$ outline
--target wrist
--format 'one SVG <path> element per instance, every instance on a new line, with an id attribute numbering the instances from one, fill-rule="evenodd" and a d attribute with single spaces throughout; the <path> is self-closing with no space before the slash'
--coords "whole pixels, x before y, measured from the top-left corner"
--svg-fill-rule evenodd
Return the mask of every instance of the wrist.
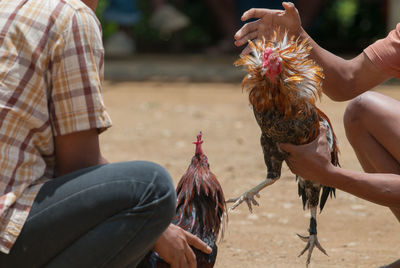
<path id="1" fill-rule="evenodd" d="M 319 175 L 318 181 L 322 184 L 326 186 L 333 186 L 334 182 L 333 179 L 338 172 L 339 172 L 340 168 L 330 163 L 326 167 L 322 169 L 322 171 Z"/>
<path id="2" fill-rule="evenodd" d="M 295 29 L 295 34 L 302 40 L 306 39 L 310 39 L 310 36 L 308 34 L 300 24 L 296 30 Z"/>

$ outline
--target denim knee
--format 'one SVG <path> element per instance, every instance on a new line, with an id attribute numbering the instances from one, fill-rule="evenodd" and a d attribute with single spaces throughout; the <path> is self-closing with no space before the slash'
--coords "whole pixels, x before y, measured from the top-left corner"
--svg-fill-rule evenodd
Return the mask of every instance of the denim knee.
<path id="1" fill-rule="evenodd" d="M 140 205 L 144 207 L 152 207 L 159 220 L 169 223 L 175 214 L 176 202 L 176 192 L 171 178 L 168 172 L 161 166 L 155 163 L 144 161 L 124 162 L 126 177 L 130 176 L 129 172 L 132 172 L 132 176 L 139 176 L 145 179 L 148 186 L 141 196 Z"/>
<path id="2" fill-rule="evenodd" d="M 148 166 L 152 171 L 155 175 L 154 184 L 154 191 L 156 191 L 156 196 L 158 196 L 160 200 L 157 207 L 159 214 L 160 219 L 164 219 L 166 222 L 171 223 L 172 218 L 175 214 L 176 208 L 176 192 L 171 178 L 168 172 L 161 166 L 157 164 L 150 162 L 144 162 L 144 165 Z"/>

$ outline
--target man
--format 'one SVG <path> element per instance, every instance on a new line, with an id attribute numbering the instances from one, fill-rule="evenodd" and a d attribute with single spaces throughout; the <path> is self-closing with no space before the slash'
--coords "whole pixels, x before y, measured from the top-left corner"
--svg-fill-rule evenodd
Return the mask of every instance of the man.
<path id="1" fill-rule="evenodd" d="M 323 90 L 331 99 L 338 101 L 352 100 L 346 110 L 344 118 L 344 123 L 347 136 L 362 166 L 366 173 L 342 169 L 331 164 L 328 149 L 328 144 L 325 136 L 326 130 L 322 129 L 319 137 L 309 144 L 298 146 L 290 144 L 281 144 L 281 148 L 290 153 L 286 161 L 292 172 L 310 180 L 316 181 L 324 185 L 332 186 L 364 199 L 390 208 L 400 222 L 400 102 L 375 92 L 365 92 L 391 77 L 400 78 L 400 24 L 384 39 L 380 40 L 366 48 L 361 54 L 351 60 L 345 60 L 323 49 L 309 37 L 302 27 L 298 11 L 292 3 L 284 2 L 283 6 L 285 10 L 253 9 L 249 10 L 242 15 L 243 22 L 256 17 L 257 21 L 246 23 L 235 35 L 235 45 L 240 46 L 246 44 L 248 40 L 271 34 L 274 29 L 279 26 L 288 30 L 289 34 L 297 36 L 302 39 L 308 39 L 312 47 L 311 57 L 323 67 L 325 75 Z M 246 48 L 242 53 L 246 53 L 250 50 Z"/>
<path id="2" fill-rule="evenodd" d="M 105 109 L 101 93 L 103 74 L 103 49 L 100 25 L 94 13 L 98 0 L 18 0 L 2 0 L 0 4 L 0 242 L 0 267 L 135 267 L 149 250 L 153 249 L 174 267 L 195 267 L 195 256 L 188 245 L 192 245 L 208 253 L 212 251 L 202 241 L 170 223 L 175 211 L 175 193 L 170 176 L 163 168 L 155 164 L 141 161 L 109 164 L 101 155 L 98 134 L 111 126 L 111 121 Z"/>

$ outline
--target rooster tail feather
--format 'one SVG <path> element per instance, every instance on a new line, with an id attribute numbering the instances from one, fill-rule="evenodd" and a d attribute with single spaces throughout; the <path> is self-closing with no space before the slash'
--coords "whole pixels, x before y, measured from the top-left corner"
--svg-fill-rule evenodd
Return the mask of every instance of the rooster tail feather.
<path id="1" fill-rule="evenodd" d="M 204 240 L 211 240 L 222 239 L 227 221 L 227 210 L 225 202 L 225 198 L 221 187 L 215 175 L 210 171 L 206 156 L 203 154 L 196 154 L 192 159 L 191 163 L 179 182 L 177 188 L 177 208 L 176 215 L 174 219 L 174 223 Z"/>
<path id="2" fill-rule="evenodd" d="M 305 189 L 304 185 L 300 182 L 300 178 L 297 174 L 296 176 L 296 180 L 298 181 L 298 193 L 299 197 L 301 197 L 302 198 L 303 210 L 305 210 L 307 202 L 307 198 Z"/>
<path id="3" fill-rule="evenodd" d="M 332 199 L 332 195 L 336 196 L 335 195 L 335 188 L 326 186 L 323 186 L 323 190 L 321 196 L 320 207 L 320 211 L 321 213 L 323 209 L 327 200 L 327 199 L 329 195 Z"/>

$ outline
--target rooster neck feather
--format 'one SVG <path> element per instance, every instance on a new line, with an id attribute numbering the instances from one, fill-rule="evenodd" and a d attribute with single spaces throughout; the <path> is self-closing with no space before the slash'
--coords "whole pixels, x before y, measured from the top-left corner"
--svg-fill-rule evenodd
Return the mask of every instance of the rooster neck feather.
<path id="1" fill-rule="evenodd" d="M 278 29 L 270 41 L 266 41 L 265 38 L 260 39 L 255 42 L 249 41 L 249 45 L 252 51 L 251 55 L 241 55 L 241 58 L 235 62 L 235 66 L 244 66 L 248 73 L 243 80 L 242 87 L 249 91 L 249 100 L 252 106 L 259 112 L 263 112 L 272 108 L 277 109 L 286 116 L 294 115 L 300 110 L 306 111 L 315 107 L 316 100 L 320 97 L 322 90 L 322 81 L 324 77 L 321 67 L 308 58 L 312 47 L 308 45 L 307 40 L 300 42 L 300 39 L 288 38 L 287 32 L 282 32 Z M 277 76 L 272 79 L 266 75 L 263 66 L 263 57 L 266 50 L 269 54 L 271 50 L 279 57 L 281 64 L 281 71 Z"/>
<path id="2" fill-rule="evenodd" d="M 226 210 L 225 199 L 220 185 L 214 174 L 210 171 L 207 156 L 203 154 L 195 154 L 192 159 L 191 163 L 179 182 L 177 188 L 177 215 L 174 223 L 186 230 L 197 234 L 200 238 L 212 236 L 215 240 L 219 235 L 222 239 L 226 217 Z"/>

